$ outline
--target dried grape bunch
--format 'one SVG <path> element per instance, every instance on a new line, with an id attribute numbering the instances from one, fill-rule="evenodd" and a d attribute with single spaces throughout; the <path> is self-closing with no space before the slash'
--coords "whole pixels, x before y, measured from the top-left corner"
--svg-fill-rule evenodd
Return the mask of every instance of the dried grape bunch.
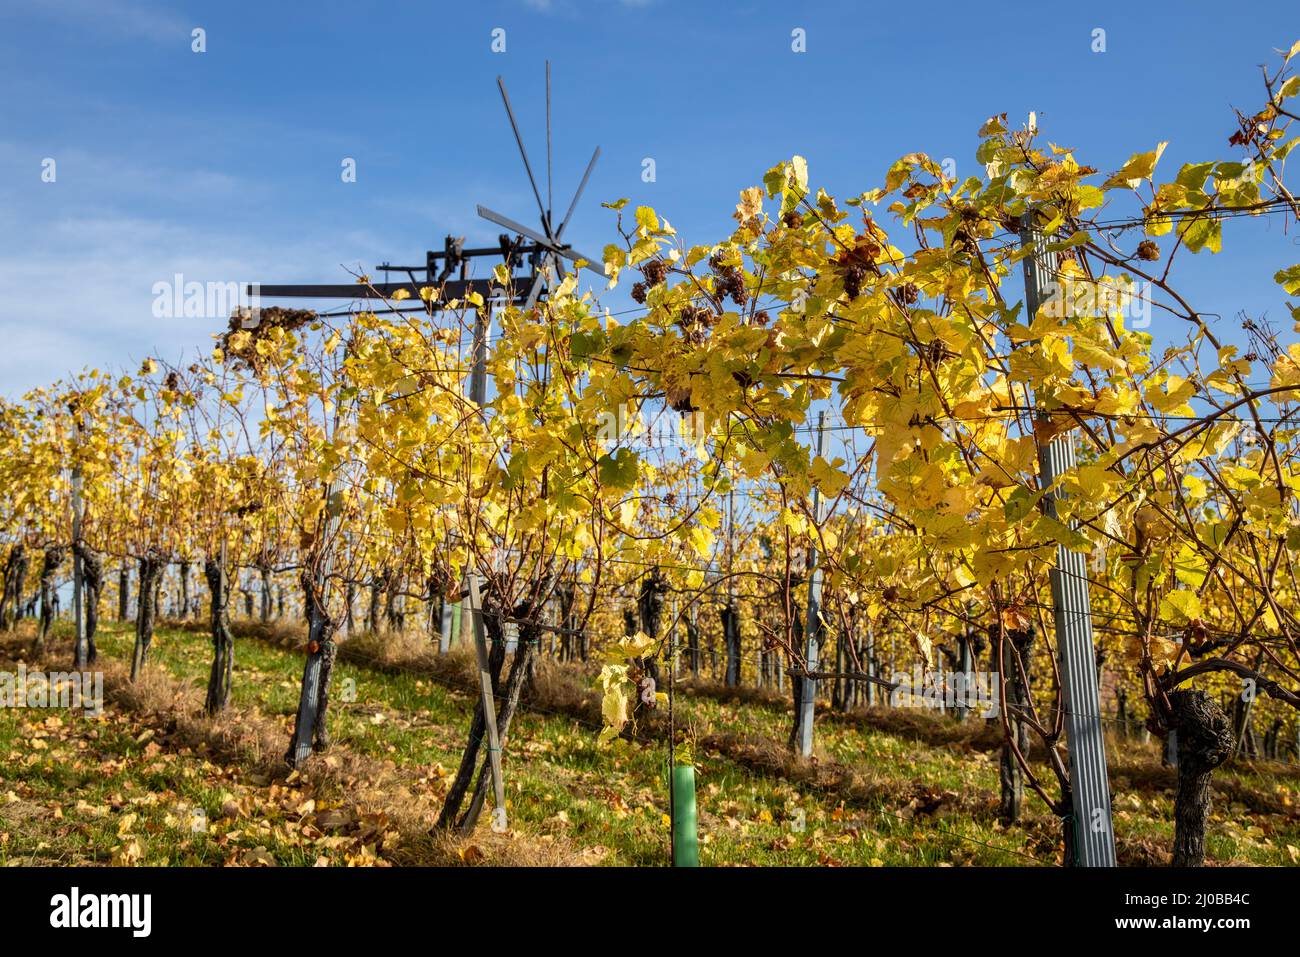
<path id="1" fill-rule="evenodd" d="M 860 265 L 852 264 L 845 267 L 842 273 L 842 279 L 845 292 L 850 301 L 855 300 L 860 294 L 862 281 L 865 277 L 866 270 Z"/>
<path id="2" fill-rule="evenodd" d="M 715 292 L 720 301 L 729 297 L 738 306 L 744 306 L 748 299 L 748 293 L 745 287 L 743 273 L 735 267 L 723 262 L 719 253 L 714 253 L 709 262 L 715 274 Z"/>
<path id="3" fill-rule="evenodd" d="M 453 602 L 460 600 L 460 583 L 453 575 L 449 566 L 438 562 L 428 576 L 426 582 L 431 597 L 438 596 Z"/>
<path id="4" fill-rule="evenodd" d="M 665 401 L 670 408 L 679 413 L 686 413 L 697 411 L 698 407 L 692 402 L 692 392 L 689 385 L 670 387 L 665 391 Z"/>
<path id="5" fill-rule="evenodd" d="M 874 265 L 875 259 L 881 252 L 880 246 L 871 238 L 864 236 L 858 238 L 853 248 L 842 250 L 835 258 L 834 262 L 838 266 L 845 293 L 851 301 L 860 296 L 862 283 L 866 277 L 869 268 Z"/>
<path id="6" fill-rule="evenodd" d="M 715 318 L 709 310 L 695 305 L 685 305 L 677 317 L 676 323 L 682 330 L 685 340 L 692 345 L 698 345 L 704 342 Z"/>
<path id="7" fill-rule="evenodd" d="M 231 315 L 227 330 L 220 338 L 219 345 L 227 360 L 234 360 L 236 368 L 243 367 L 259 371 L 264 361 L 256 349 L 257 342 L 273 329 L 293 331 L 317 319 L 317 314 L 313 310 L 264 307 L 254 314 L 245 309 L 238 310 Z"/>
<path id="8" fill-rule="evenodd" d="M 729 296 L 736 306 L 744 306 L 748 300 L 748 293 L 744 284 L 743 277 L 738 271 L 734 271 L 725 278 L 718 288 L 719 294 Z"/>
<path id="9" fill-rule="evenodd" d="M 1137 247 L 1136 254 L 1137 258 L 1144 261 L 1157 261 L 1160 257 L 1160 250 L 1158 245 L 1153 241 L 1148 239 L 1140 242 Z"/>
<path id="10" fill-rule="evenodd" d="M 648 261 L 641 267 L 641 271 L 649 287 L 654 287 L 660 285 L 665 281 L 668 270 L 668 265 L 661 259 L 656 258 Z"/>

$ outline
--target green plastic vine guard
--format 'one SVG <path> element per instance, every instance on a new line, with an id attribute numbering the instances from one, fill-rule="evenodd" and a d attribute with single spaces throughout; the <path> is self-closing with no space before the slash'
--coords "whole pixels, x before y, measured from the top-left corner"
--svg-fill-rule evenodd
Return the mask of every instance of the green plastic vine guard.
<path id="1" fill-rule="evenodd" d="M 691 765 L 675 765 L 672 770 L 674 793 L 672 831 L 673 867 L 700 867 L 699 856 L 695 784 L 695 768 Z"/>

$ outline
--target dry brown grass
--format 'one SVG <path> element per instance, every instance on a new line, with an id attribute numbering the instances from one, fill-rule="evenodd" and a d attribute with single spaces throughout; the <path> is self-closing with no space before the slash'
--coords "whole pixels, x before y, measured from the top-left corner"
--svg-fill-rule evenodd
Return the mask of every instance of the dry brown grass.
<path id="1" fill-rule="evenodd" d="M 769 738 L 753 735 L 738 735 L 730 733 L 712 733 L 701 738 L 697 745 L 704 751 L 718 753 L 750 770 L 783 778 L 804 788 L 839 798 L 848 805 L 863 807 L 886 801 L 898 801 L 906 793 L 907 788 L 884 778 L 869 777 L 857 769 L 835 761 L 807 760 L 793 754 L 785 747 Z"/>
<path id="2" fill-rule="evenodd" d="M 513 829 L 503 834 L 494 833 L 485 822 L 471 835 L 448 834 L 435 829 L 442 796 L 417 782 L 428 777 L 428 769 L 404 767 L 336 745 L 325 754 L 312 757 L 299 772 L 294 782 L 316 794 L 341 800 L 358 819 L 381 814 L 402 838 L 390 860 L 405 865 L 567 866 L 591 863 L 581 850 L 549 835 L 537 835 Z M 260 712 L 232 707 L 215 717 L 205 715 L 203 690 L 155 668 L 147 668 L 136 682 L 130 682 L 129 669 L 122 663 L 100 659 L 94 667 L 103 672 L 105 706 L 131 715 L 135 725 L 155 731 L 152 740 L 171 751 L 190 750 L 218 764 L 241 769 L 258 786 L 285 782 L 293 774 L 283 759 L 291 728 L 287 720 L 269 718 Z M 20 631 L 0 638 L 0 660 L 26 661 L 29 667 L 54 666 L 71 658 L 71 643 L 65 640 L 49 641 L 45 658 L 34 662 L 29 654 L 30 637 Z"/>
<path id="3" fill-rule="evenodd" d="M 457 866 L 534 867 L 570 867 L 591 865 L 597 858 L 551 835 L 526 835 L 514 830 L 500 835 L 487 828 L 479 828 L 474 835 L 467 837 L 445 832 L 423 832 L 409 849 L 415 858 L 411 863 Z"/>
<path id="4" fill-rule="evenodd" d="M 758 736 L 717 733 L 704 736 L 699 742 L 701 750 L 720 754 L 752 771 L 785 779 L 808 791 L 816 792 L 850 808 L 873 810 L 882 807 L 900 809 L 906 813 L 932 814 L 942 808 L 945 813 L 959 812 L 973 817 L 987 818 L 993 813 L 995 802 L 991 792 L 961 794 L 950 790 L 939 791 L 918 779 L 907 781 L 863 767 L 822 759 L 803 759 L 772 739 Z"/>
<path id="5" fill-rule="evenodd" d="M 929 745 L 961 750 L 991 751 L 1000 748 L 1002 739 L 1000 728 L 976 717 L 963 722 L 943 719 L 916 709 L 877 707 L 859 708 L 846 712 L 819 708 L 817 720 L 878 731 Z M 788 712 L 792 709 L 791 695 L 768 688 L 741 687 L 733 688 L 709 679 L 692 678 L 678 681 L 677 689 L 684 693 L 725 703 L 745 703 Z"/>
<path id="6" fill-rule="evenodd" d="M 1122 757 L 1111 759 L 1108 768 L 1113 789 L 1117 792 L 1135 791 L 1144 793 L 1165 791 L 1172 795 L 1177 788 L 1177 773 L 1175 769 L 1161 765 L 1158 758 L 1137 759 Z M 1265 790 L 1239 778 L 1218 772 L 1212 779 L 1213 799 L 1242 805 L 1255 813 L 1277 815 L 1295 820 L 1300 818 L 1300 806 L 1286 803 L 1282 794 Z M 1280 762 L 1258 762 L 1249 766 L 1250 770 L 1257 770 L 1277 777 L 1293 779 L 1300 777 L 1300 769 Z"/>

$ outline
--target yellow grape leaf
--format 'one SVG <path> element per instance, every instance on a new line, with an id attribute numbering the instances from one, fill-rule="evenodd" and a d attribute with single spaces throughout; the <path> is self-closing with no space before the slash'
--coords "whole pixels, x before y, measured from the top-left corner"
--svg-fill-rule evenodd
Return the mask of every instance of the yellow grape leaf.
<path id="1" fill-rule="evenodd" d="M 1161 599 L 1159 609 L 1159 616 L 1161 620 L 1177 625 L 1183 625 L 1194 619 L 1200 619 L 1202 610 L 1200 599 L 1194 592 L 1185 590 L 1177 590 L 1169 593 Z"/>
<path id="2" fill-rule="evenodd" d="M 1124 166 L 1105 182 L 1104 187 L 1109 188 L 1123 185 L 1135 190 L 1145 180 L 1149 179 L 1153 174 L 1157 163 L 1168 143 L 1162 142 L 1157 145 L 1155 150 L 1133 155 Z"/>
<path id="3" fill-rule="evenodd" d="M 714 532 L 697 525 L 688 532 L 688 540 L 697 556 L 701 558 L 707 558 L 711 553 L 714 540 Z"/>
<path id="4" fill-rule="evenodd" d="M 735 217 L 739 222 L 744 223 L 750 219 L 761 214 L 762 210 L 763 190 L 758 187 L 751 187 L 741 191 L 740 200 L 736 207 Z"/>
<path id="5" fill-rule="evenodd" d="M 847 483 L 848 477 L 835 466 L 843 463 L 842 459 L 835 459 L 836 465 L 830 463 L 819 455 L 814 458 L 810 471 L 811 477 L 826 497 L 836 497 Z"/>

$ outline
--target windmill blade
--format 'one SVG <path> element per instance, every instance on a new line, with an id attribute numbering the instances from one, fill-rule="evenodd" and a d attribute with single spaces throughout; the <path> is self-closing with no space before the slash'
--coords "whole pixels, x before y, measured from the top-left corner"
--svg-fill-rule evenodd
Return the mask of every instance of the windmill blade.
<path id="1" fill-rule="evenodd" d="M 552 257 L 547 255 L 539 265 L 539 268 L 524 304 L 523 309 L 526 311 L 532 308 L 536 302 L 544 285 L 549 286 L 547 270 L 550 269 Z"/>
<path id="2" fill-rule="evenodd" d="M 479 204 L 476 210 L 480 216 L 521 235 L 525 236 L 554 252 L 576 262 L 581 259 L 587 262 L 586 268 L 604 278 L 605 274 L 603 268 L 595 265 L 604 261 L 586 256 L 577 252 L 570 247 L 557 245 L 553 240 L 505 216 L 495 212 Z"/>
<path id="3" fill-rule="evenodd" d="M 547 180 L 548 192 L 546 214 L 546 221 L 549 229 L 552 221 L 553 193 L 552 178 L 552 136 L 551 113 L 551 78 L 550 61 L 546 60 L 546 130 L 547 152 Z"/>
<path id="4" fill-rule="evenodd" d="M 498 76 L 497 81 L 509 119 L 539 210 L 542 215 L 545 226 L 549 234 L 549 217 L 540 197 L 540 192 L 529 161 L 522 139 L 521 133 L 515 117 L 503 78 Z"/>
<path id="5" fill-rule="evenodd" d="M 505 216 L 495 212 L 481 205 L 476 205 L 478 215 L 507 229 L 527 237 L 544 246 L 551 247 L 555 245 L 552 239 L 541 234 L 536 231 Z"/>
<path id="6" fill-rule="evenodd" d="M 589 256 L 574 250 L 570 245 L 554 247 L 559 254 L 576 263 L 582 261 L 585 268 L 599 276 L 603 279 L 607 279 L 602 258 Z"/>
<path id="7" fill-rule="evenodd" d="M 540 272 L 535 279 L 522 308 L 524 313 L 533 308 L 539 296 L 543 284 L 544 278 Z"/>
<path id="8" fill-rule="evenodd" d="M 571 203 L 555 235 L 557 239 L 561 237 L 586 186 L 593 169 L 600 155 L 600 148 L 596 147 L 586 169 Z"/>

